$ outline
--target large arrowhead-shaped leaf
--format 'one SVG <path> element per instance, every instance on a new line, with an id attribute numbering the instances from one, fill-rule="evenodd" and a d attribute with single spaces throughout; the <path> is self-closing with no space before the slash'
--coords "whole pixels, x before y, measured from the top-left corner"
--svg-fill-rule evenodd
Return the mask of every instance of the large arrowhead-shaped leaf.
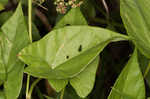
<path id="1" fill-rule="evenodd" d="M 135 49 L 135 51 L 125 67 L 118 78 L 108 98 L 109 99 L 145 99 L 145 91 L 144 80 L 141 72 L 139 66 L 137 56 L 137 52 Z"/>
<path id="2" fill-rule="evenodd" d="M 54 30 L 39 41 L 32 44 L 22 50 L 19 54 L 20 59 L 29 65 L 25 70 L 25 72 L 34 76 L 39 77 L 53 79 L 62 79 L 71 78 L 77 75 L 85 69 L 89 63 L 91 63 L 96 57 L 111 40 L 118 40 L 118 41 L 126 38 L 126 36 L 104 29 L 100 28 L 85 26 L 70 26 L 72 27 L 67 27 L 59 29 Z"/>
<path id="3" fill-rule="evenodd" d="M 149 21 L 150 16 L 150 12 L 149 14 L 150 8 L 150 0 L 120 0 L 121 6 L 121 15 L 126 28 L 128 33 L 132 38 L 132 39 L 136 45 L 143 54 L 149 58 L 150 58 L 150 28 L 149 29 L 150 25 L 150 19 Z"/>
<path id="4" fill-rule="evenodd" d="M 4 70 L 0 70 L 0 73 L 6 75 L 7 75 L 4 82 L 4 89 L 6 97 L 6 99 L 17 99 L 18 96 L 22 86 L 23 71 L 24 65 L 17 57 L 17 55 L 21 49 L 25 47 L 28 43 L 29 42 L 28 38 L 28 34 L 22 10 L 21 5 L 19 4 L 17 9 L 13 16 L 3 25 L 1 29 L 2 29 L 2 33 L 0 36 L 0 49 L 2 57 L 0 57 L 0 68 L 4 67 L 5 69 L 5 73 Z M 1 74 L 0 77 L 1 79 Z"/>
<path id="5" fill-rule="evenodd" d="M 63 26 L 70 25 L 87 25 L 87 23 L 80 10 L 80 8 L 72 8 L 60 21 L 56 24 L 55 29 L 65 27 Z M 49 79 L 49 82 L 54 89 L 58 92 L 62 90 L 68 83 L 68 80 L 66 79 L 64 80 L 60 79 L 62 80 L 54 79 Z"/>
<path id="6" fill-rule="evenodd" d="M 75 77 L 70 80 L 70 82 L 73 87 L 76 91 L 79 96 L 83 98 L 87 96 L 91 91 L 93 88 L 95 81 L 96 72 L 98 65 L 99 61 L 99 57 L 97 57 L 93 62 L 89 64 L 89 65 L 85 70 Z"/>

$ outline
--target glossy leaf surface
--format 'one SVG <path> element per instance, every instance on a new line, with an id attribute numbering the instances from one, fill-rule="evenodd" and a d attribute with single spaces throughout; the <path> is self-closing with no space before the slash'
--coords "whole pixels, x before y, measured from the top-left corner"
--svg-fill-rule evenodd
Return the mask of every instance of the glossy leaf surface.
<path id="1" fill-rule="evenodd" d="M 112 89 L 112 90 L 108 98 L 109 99 L 145 99 L 145 89 L 144 80 L 142 74 L 140 70 L 138 61 L 137 56 L 137 51 L 135 51 L 125 67 L 118 78 L 117 79 L 113 88 Z"/>
<path id="2" fill-rule="evenodd" d="M 150 16 L 150 12 L 149 14 L 150 8 L 150 0 L 120 0 L 121 6 L 121 14 L 123 21 L 128 33 L 131 37 L 133 41 L 138 48 L 143 54 L 149 58 L 150 58 L 150 28 L 149 29 L 150 25 L 150 19 L 149 21 Z"/>

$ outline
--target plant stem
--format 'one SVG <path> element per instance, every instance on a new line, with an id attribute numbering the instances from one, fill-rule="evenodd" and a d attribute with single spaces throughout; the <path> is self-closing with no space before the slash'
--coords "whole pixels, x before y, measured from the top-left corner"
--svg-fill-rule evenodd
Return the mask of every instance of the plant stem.
<path id="1" fill-rule="evenodd" d="M 28 23 L 29 33 L 29 37 L 31 44 L 32 42 L 32 0 L 28 0 Z"/>
<path id="2" fill-rule="evenodd" d="M 30 75 L 27 75 L 27 79 L 26 90 L 26 99 L 30 99 L 29 94 L 28 95 L 29 89 L 30 79 Z"/>
<path id="3" fill-rule="evenodd" d="M 144 73 L 144 78 L 145 78 L 150 70 L 150 62 L 149 62 L 147 67 Z"/>
<path id="4" fill-rule="evenodd" d="M 42 78 L 39 78 L 35 80 L 32 84 L 30 88 L 30 90 L 28 94 L 28 97 L 30 97 L 30 99 L 34 88 L 36 85 L 41 79 Z"/>
<path id="5" fill-rule="evenodd" d="M 61 92 L 60 99 L 63 99 L 64 94 L 65 90 L 65 87 Z"/>
<path id="6" fill-rule="evenodd" d="M 29 35 L 30 43 L 32 43 L 32 0 L 28 0 L 28 23 Z M 26 91 L 26 99 L 30 99 L 31 98 L 29 94 L 29 89 L 30 79 L 30 75 L 28 75 L 27 78 Z"/>

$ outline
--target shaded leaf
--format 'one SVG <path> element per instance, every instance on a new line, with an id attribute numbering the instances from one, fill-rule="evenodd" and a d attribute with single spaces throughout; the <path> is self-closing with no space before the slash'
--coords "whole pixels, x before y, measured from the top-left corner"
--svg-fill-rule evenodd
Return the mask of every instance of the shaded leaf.
<path id="1" fill-rule="evenodd" d="M 75 25 L 87 25 L 87 22 L 82 13 L 80 10 L 80 8 L 72 8 L 62 19 L 58 22 L 54 28 L 56 29 L 59 28 L 66 26 Z"/>
<path id="2" fill-rule="evenodd" d="M 94 18 L 96 16 L 96 12 L 94 6 L 92 4 L 91 0 L 84 0 L 82 5 L 81 6 L 81 10 L 86 18 L 89 19 L 90 18 Z"/>
<path id="3" fill-rule="evenodd" d="M 139 66 L 137 58 L 137 52 L 135 49 L 135 51 L 125 67 L 118 78 L 117 79 L 113 88 L 122 94 L 115 93 L 117 92 L 113 90 L 112 90 L 108 98 L 109 99 L 130 99 L 132 98 L 128 98 L 125 96 L 129 96 L 133 98 L 131 99 L 145 99 L 145 91 L 144 80 L 141 72 Z"/>
<path id="4" fill-rule="evenodd" d="M 6 99 L 5 96 L 4 92 L 2 91 L 0 91 L 0 99 Z"/>
<path id="5" fill-rule="evenodd" d="M 70 80 L 70 83 L 76 91 L 79 96 L 83 98 L 84 98 L 92 91 L 95 81 L 96 72 L 98 65 L 99 61 L 99 57 L 98 57 L 91 63 L 90 63 L 86 69 L 78 75 Z"/>
<path id="6" fill-rule="evenodd" d="M 7 12 L 4 12 L 0 14 L 0 26 L 4 24 L 13 14 L 13 12 L 11 11 Z"/>
<path id="7" fill-rule="evenodd" d="M 66 80 L 60 79 L 62 80 L 58 79 L 51 79 L 49 80 L 48 80 L 52 87 L 54 88 L 56 92 L 60 92 L 63 88 L 65 88 L 68 83 L 68 82 L 67 78 Z"/>
<path id="8" fill-rule="evenodd" d="M 138 48 L 143 54 L 149 58 L 150 58 L 150 38 L 149 40 L 150 36 L 150 22 L 149 17 L 150 19 L 150 12 L 149 14 L 150 8 L 150 0 L 122 0 L 120 1 L 121 5 L 121 14 L 123 21 L 128 33 L 131 37 L 133 41 Z"/>
<path id="9" fill-rule="evenodd" d="M 82 98 L 78 96 L 73 88 L 69 85 L 65 88 L 64 97 L 64 99 L 89 99 L 87 98 Z M 59 99 L 59 98 L 58 97 L 58 99 Z"/>

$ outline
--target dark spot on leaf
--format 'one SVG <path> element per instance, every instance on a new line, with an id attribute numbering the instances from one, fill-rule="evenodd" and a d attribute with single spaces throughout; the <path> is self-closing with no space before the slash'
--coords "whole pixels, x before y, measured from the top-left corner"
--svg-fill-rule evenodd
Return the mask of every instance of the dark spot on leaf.
<path id="1" fill-rule="evenodd" d="M 25 68 L 29 66 L 25 64 Z"/>
<path id="2" fill-rule="evenodd" d="M 70 24 L 66 24 L 65 26 L 70 26 Z"/>
<path id="3" fill-rule="evenodd" d="M 78 49 L 79 52 L 83 51 L 82 50 L 82 45 L 80 45 Z"/>
<path id="4" fill-rule="evenodd" d="M 2 84 L 0 87 L 0 90 L 3 90 L 4 88 L 4 86 Z"/>
<path id="5" fill-rule="evenodd" d="M 69 56 L 66 56 L 66 59 L 69 59 Z"/>

